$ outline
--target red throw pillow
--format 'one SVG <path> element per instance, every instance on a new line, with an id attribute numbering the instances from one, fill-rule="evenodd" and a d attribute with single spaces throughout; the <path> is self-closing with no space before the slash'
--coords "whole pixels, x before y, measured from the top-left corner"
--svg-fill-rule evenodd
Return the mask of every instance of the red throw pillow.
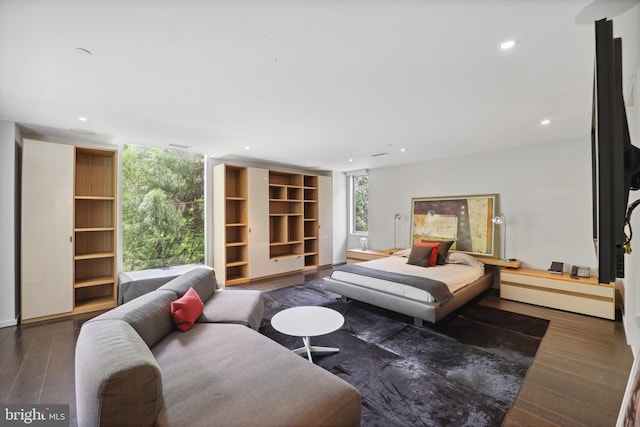
<path id="1" fill-rule="evenodd" d="M 187 331 L 192 327 L 194 323 L 203 312 L 203 303 L 195 290 L 192 286 L 182 297 L 171 303 L 171 313 L 174 319 L 176 326 L 182 331 Z"/>
<path id="2" fill-rule="evenodd" d="M 415 246 L 433 247 L 429 260 L 429 266 L 435 266 L 437 262 L 438 251 L 441 244 L 437 243 L 427 242 L 415 242 Z"/>

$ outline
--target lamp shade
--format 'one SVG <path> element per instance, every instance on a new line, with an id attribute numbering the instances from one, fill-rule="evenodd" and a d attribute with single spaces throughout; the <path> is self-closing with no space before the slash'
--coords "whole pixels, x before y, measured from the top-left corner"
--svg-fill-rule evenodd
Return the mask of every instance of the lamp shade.
<path id="1" fill-rule="evenodd" d="M 497 225 L 501 225 L 505 224 L 506 220 L 504 215 L 505 214 L 501 213 L 497 216 L 492 218 L 492 222 Z"/>

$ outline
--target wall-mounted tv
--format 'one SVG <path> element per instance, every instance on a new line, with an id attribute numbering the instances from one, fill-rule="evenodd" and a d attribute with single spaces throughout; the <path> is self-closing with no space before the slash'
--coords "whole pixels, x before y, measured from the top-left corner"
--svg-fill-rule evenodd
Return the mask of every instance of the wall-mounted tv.
<path id="1" fill-rule="evenodd" d="M 592 144 L 593 231 L 593 235 L 598 261 L 599 283 L 610 283 L 615 281 L 616 277 L 623 278 L 625 267 L 625 245 L 628 239 L 625 233 L 625 223 L 630 190 L 640 189 L 640 150 L 631 144 L 623 95 L 622 72 L 622 39 L 613 37 L 613 24 L 611 20 L 603 19 L 595 22 L 595 37 L 596 45 L 591 138 Z"/>

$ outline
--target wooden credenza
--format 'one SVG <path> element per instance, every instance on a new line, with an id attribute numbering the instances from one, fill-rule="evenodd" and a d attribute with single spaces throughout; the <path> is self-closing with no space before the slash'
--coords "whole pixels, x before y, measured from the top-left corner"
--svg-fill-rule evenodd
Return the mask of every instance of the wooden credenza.
<path id="1" fill-rule="evenodd" d="M 572 279 L 568 272 L 561 275 L 551 273 L 547 271 L 524 268 L 517 269 L 503 269 L 500 274 L 500 297 L 506 299 L 584 314 L 609 319 L 615 319 L 615 286 L 611 284 L 599 284 L 596 277 Z"/>
<path id="2" fill-rule="evenodd" d="M 387 257 L 391 255 L 387 252 L 378 250 L 367 249 L 369 250 L 353 249 L 348 249 L 346 255 L 348 264 L 362 262 Z"/>

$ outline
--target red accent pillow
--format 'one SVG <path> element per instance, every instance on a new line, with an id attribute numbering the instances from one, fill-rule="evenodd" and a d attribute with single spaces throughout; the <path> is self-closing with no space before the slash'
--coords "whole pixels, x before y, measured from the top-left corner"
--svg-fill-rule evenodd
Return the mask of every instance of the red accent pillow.
<path id="1" fill-rule="evenodd" d="M 188 331 L 193 325 L 195 321 L 199 318 L 203 311 L 203 303 L 194 288 L 190 287 L 188 291 L 180 298 L 175 301 L 171 302 L 171 313 L 174 319 L 174 321 L 178 329 L 182 331 Z"/>
<path id="2" fill-rule="evenodd" d="M 438 251 L 441 244 L 437 243 L 427 242 L 415 242 L 415 246 L 433 247 L 429 260 L 429 266 L 435 266 L 437 262 Z"/>

